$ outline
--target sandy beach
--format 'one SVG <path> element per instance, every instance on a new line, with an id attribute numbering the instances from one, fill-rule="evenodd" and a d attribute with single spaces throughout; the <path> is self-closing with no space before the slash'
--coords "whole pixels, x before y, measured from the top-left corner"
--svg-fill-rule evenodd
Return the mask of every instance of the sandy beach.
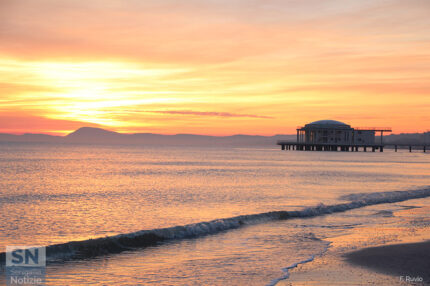
<path id="1" fill-rule="evenodd" d="M 407 282 L 423 282 L 427 284 L 430 283 L 430 241 L 426 241 L 428 242 L 404 244 L 390 245 L 378 247 L 367 248 L 357 251 L 349 253 L 345 256 L 349 262 L 377 271 L 400 277 L 399 280 L 404 280 Z"/>
<path id="2" fill-rule="evenodd" d="M 427 216 L 430 209 L 424 206 L 413 208 L 414 204 L 418 206 L 418 201 L 408 201 L 411 208 L 393 212 L 393 216 L 400 218 L 402 223 L 379 224 L 353 229 L 348 234 L 336 237 L 327 238 L 331 243 L 327 251 L 321 255 L 316 257 L 312 262 L 301 264 L 290 270 L 290 277 L 280 282 L 276 285 L 411 285 L 430 285 L 430 248 L 429 231 L 430 225 Z"/>

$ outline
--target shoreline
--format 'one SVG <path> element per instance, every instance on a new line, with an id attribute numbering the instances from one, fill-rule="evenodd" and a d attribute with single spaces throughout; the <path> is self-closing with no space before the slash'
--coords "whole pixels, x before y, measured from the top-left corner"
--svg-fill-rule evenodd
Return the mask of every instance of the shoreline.
<path id="1" fill-rule="evenodd" d="M 351 229 L 342 234 L 324 238 L 332 244 L 327 252 L 310 263 L 299 265 L 291 271 L 289 279 L 279 282 L 276 286 L 343 285 L 430 285 L 430 221 L 428 215 L 430 211 L 429 198 L 411 201 L 406 205 L 397 205 L 398 210 L 394 205 L 390 205 L 391 215 L 389 217 L 381 216 L 381 212 L 387 207 L 371 207 L 361 215 L 372 217 L 376 216 L 384 220 L 374 220 Z M 350 214 L 359 213 L 364 210 L 357 210 Z"/>
<path id="2" fill-rule="evenodd" d="M 396 276 L 402 281 L 416 283 L 430 283 L 430 239 L 429 241 L 414 243 L 407 243 L 390 245 L 386 245 L 375 247 L 365 248 L 345 254 L 344 256 L 349 263 L 367 268 L 380 273 Z"/>

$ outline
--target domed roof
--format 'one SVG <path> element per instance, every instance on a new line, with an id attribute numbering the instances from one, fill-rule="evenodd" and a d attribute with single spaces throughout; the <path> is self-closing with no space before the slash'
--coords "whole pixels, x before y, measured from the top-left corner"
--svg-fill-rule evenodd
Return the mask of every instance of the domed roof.
<path id="1" fill-rule="evenodd" d="M 334 120 L 321 120 L 317 121 L 314 122 L 308 124 L 312 125 L 344 125 L 348 126 L 348 125 L 342 122 Z"/>
<path id="2" fill-rule="evenodd" d="M 351 128 L 351 126 L 345 123 L 339 121 L 333 120 L 319 120 L 305 125 L 305 127 L 311 127 L 330 128 Z"/>

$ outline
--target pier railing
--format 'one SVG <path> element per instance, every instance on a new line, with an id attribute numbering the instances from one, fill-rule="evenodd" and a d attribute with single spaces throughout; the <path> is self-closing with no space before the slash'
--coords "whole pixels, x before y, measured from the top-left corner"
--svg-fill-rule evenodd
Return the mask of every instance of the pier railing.
<path id="1" fill-rule="evenodd" d="M 377 131 L 392 132 L 392 128 L 390 127 L 353 127 L 354 130 L 362 131 L 369 130 L 373 131 Z"/>

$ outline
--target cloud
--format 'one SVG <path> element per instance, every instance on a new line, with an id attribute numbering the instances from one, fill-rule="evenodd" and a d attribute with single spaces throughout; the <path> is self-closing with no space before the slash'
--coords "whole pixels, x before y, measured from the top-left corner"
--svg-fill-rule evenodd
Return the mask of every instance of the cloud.
<path id="1" fill-rule="evenodd" d="M 101 127 L 101 125 L 86 122 L 70 120 L 53 119 L 40 116 L 35 116 L 27 113 L 21 112 L 2 112 L 0 115 L 0 133 L 7 133 L 20 134 L 29 132 L 34 133 L 40 133 L 61 134 L 70 132 L 84 126 L 95 127 Z"/>
<path id="2" fill-rule="evenodd" d="M 376 121 L 370 124 L 409 126 L 420 129 L 428 125 L 417 117 L 428 118 L 429 112 L 430 72 L 429 1 L 417 0 L 404 1 L 394 0 L 291 0 L 219 0 L 215 1 L 135 0 L 0 0 L 0 111 L 26 110 L 30 117 L 21 128 L 33 129 L 31 116 L 81 121 L 88 120 L 114 128 L 136 128 L 166 132 L 283 133 L 310 118 L 327 118 L 351 114 L 351 120 Z M 34 130 L 42 125 L 35 119 Z M 247 118 L 253 124 L 244 124 Z M 382 116 L 371 119 L 376 113 Z"/>
<path id="3" fill-rule="evenodd" d="M 138 110 L 127 110 L 127 112 L 144 113 L 154 113 L 163 114 L 184 115 L 202 116 L 223 117 L 232 117 L 253 118 L 268 119 L 272 119 L 275 117 L 259 115 L 247 114 L 242 114 L 226 112 L 206 112 L 187 110 L 151 110 L 153 111 L 146 110 L 142 111 Z"/>
<path id="4" fill-rule="evenodd" d="M 59 1 L 47 0 L 2 0 L 0 4 L 0 51 L 17 56 L 37 59 L 61 57 L 68 58 L 129 58 L 149 61 L 182 63 L 186 62 L 217 63 L 236 60 L 255 56 L 285 53 L 293 57 L 300 55 L 309 56 L 317 52 L 334 52 L 338 54 L 365 49 L 373 50 L 373 45 L 387 46 L 389 51 L 392 44 L 404 46 L 427 35 L 429 21 L 426 12 L 428 11 L 426 1 L 412 0 L 404 4 L 398 1 L 349 1 L 341 0 L 319 1 L 314 0 L 300 1 L 179 1 L 160 0 L 154 1 L 116 0 L 92 1 L 66 0 Z"/>

